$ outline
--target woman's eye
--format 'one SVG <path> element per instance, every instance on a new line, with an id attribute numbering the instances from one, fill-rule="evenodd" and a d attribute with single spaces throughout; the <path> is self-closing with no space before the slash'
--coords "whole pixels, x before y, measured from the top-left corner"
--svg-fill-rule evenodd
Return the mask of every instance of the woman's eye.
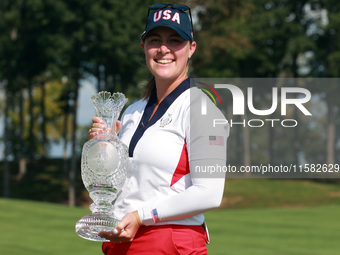
<path id="1" fill-rule="evenodd" d="M 154 42 L 152 43 L 156 42 L 159 42 L 161 40 L 157 38 L 150 38 L 150 42 Z"/>
<path id="2" fill-rule="evenodd" d="M 184 41 L 179 38 L 172 38 L 171 40 L 170 38 L 170 43 L 173 44 L 179 44 L 183 42 L 181 41 Z"/>

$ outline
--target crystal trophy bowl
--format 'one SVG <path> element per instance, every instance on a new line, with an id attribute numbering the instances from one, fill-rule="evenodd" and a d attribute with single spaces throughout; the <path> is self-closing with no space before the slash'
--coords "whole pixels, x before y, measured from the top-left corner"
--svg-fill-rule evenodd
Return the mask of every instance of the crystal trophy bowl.
<path id="1" fill-rule="evenodd" d="M 104 131 L 85 143 L 82 150 L 81 169 L 82 180 L 93 202 L 90 206 L 92 213 L 81 218 L 76 224 L 75 228 L 78 235 L 83 238 L 90 240 L 103 242 L 108 240 L 98 236 L 99 232 L 104 231 L 112 231 L 119 221 L 114 215 L 112 208 L 113 202 L 116 198 L 122 187 L 126 178 L 126 172 L 128 161 L 128 149 L 126 145 L 121 142 L 117 136 L 115 129 L 115 125 L 121 111 L 127 101 L 125 95 L 121 93 L 100 92 L 91 97 L 96 111 L 97 116 L 102 118 L 107 127 Z"/>

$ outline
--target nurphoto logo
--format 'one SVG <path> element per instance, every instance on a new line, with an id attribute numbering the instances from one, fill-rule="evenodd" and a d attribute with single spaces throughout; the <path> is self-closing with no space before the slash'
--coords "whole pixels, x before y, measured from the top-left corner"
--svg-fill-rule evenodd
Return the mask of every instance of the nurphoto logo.
<path id="1" fill-rule="evenodd" d="M 300 111 L 304 116 L 312 116 L 311 112 L 307 109 L 306 105 L 312 98 L 311 92 L 307 89 L 302 87 L 283 87 L 271 87 L 271 91 L 270 100 L 266 98 L 266 103 L 270 102 L 270 106 L 260 109 L 254 106 L 254 101 L 255 95 L 261 96 L 261 90 L 260 85 L 253 87 L 250 86 L 242 89 L 236 85 L 228 83 L 219 83 L 219 80 L 215 80 L 214 84 L 209 85 L 205 82 L 195 81 L 197 86 L 208 95 L 208 96 L 222 111 L 226 112 L 225 106 L 229 104 L 223 101 L 224 95 L 230 93 L 232 100 L 232 116 L 244 116 L 247 110 L 252 114 L 261 118 L 235 120 L 230 117 L 228 121 L 231 127 L 237 125 L 253 127 L 261 127 L 268 123 L 272 127 L 279 123 L 282 127 L 296 127 L 298 124 L 298 120 L 291 118 L 285 118 L 281 119 L 275 118 L 264 118 L 261 116 L 268 116 L 279 111 L 281 116 L 287 116 L 287 110 L 288 106 L 294 107 Z M 208 115 L 207 104 L 207 98 L 203 96 L 201 104 L 201 115 Z M 223 119 L 214 119 L 213 126 L 225 124 L 227 120 Z M 220 104 L 218 104 L 215 98 L 217 98 Z"/>

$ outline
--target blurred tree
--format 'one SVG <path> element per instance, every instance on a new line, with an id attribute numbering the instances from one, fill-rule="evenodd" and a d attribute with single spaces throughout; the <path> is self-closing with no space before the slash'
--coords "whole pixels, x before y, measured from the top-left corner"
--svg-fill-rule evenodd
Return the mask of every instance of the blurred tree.
<path id="1" fill-rule="evenodd" d="M 319 77 L 338 78 L 340 75 L 339 65 L 340 61 L 340 5 L 339 1 L 329 0 L 321 0 L 314 8 L 320 13 L 320 17 L 316 27 L 317 32 L 314 36 L 318 44 L 318 51 L 315 52 L 316 63 L 314 65 L 313 74 Z M 326 103 L 327 111 L 326 128 L 325 128 L 327 136 L 324 148 L 325 148 L 324 162 L 328 164 L 333 164 L 339 161 L 340 159 L 336 159 L 336 152 L 335 154 L 337 138 L 336 127 L 340 123 L 336 123 L 336 116 L 339 115 L 340 104 L 338 99 L 339 89 L 338 79 L 325 79 L 323 84 L 319 82 L 315 88 L 316 92 L 319 92 Z"/>
<path id="2" fill-rule="evenodd" d="M 145 71 L 139 71 L 141 68 L 137 52 L 141 52 L 139 43 L 144 24 L 144 20 L 146 15 L 146 8 L 140 8 L 140 5 L 146 5 L 145 1 L 136 1 L 132 4 L 128 1 L 104 0 L 97 1 L 85 0 L 72 0 L 67 2 L 67 7 L 70 12 L 65 30 L 65 34 L 69 38 L 65 61 L 67 68 L 64 73 L 69 77 L 70 92 L 68 96 L 73 102 L 70 108 L 72 112 L 73 123 L 72 134 L 72 155 L 70 173 L 70 195 L 69 200 L 71 205 L 75 205 L 75 183 L 78 153 L 76 146 L 77 142 L 76 123 L 77 119 L 78 93 L 80 85 L 80 79 L 88 77 L 91 75 L 96 77 L 98 84 L 97 86 L 98 90 L 112 90 L 121 91 L 126 94 L 129 88 L 134 89 Z"/>
<path id="3" fill-rule="evenodd" d="M 78 94 L 82 79 L 96 78 L 98 90 L 112 90 L 125 92 L 129 98 L 139 97 L 139 87 L 149 76 L 140 47 L 140 35 L 144 28 L 147 6 L 158 1 L 78 0 L 1 0 L 0 5 L 0 83 L 5 90 L 6 98 L 4 105 L 4 194 L 9 196 L 9 175 L 8 160 L 13 159 L 19 164 L 19 179 L 24 175 L 27 158 L 36 159 L 48 156 L 49 145 L 62 137 L 64 144 L 64 172 L 69 175 L 70 183 L 69 200 L 71 205 L 75 204 L 75 192 L 76 178 L 79 173 L 78 159 L 80 154 L 79 129 L 77 122 Z M 339 4 L 334 0 L 276 0 L 272 1 L 266 0 L 207 0 L 184 1 L 192 7 L 198 44 L 198 49 L 193 58 L 192 68 L 194 76 L 207 77 L 303 77 L 310 75 L 326 77 L 338 77 L 340 60 L 339 27 Z M 337 161 L 335 153 L 339 110 L 339 103 L 337 99 L 338 84 L 328 84 L 328 86 L 316 85 L 311 89 L 327 107 L 328 119 L 320 121 L 327 126 L 328 133 L 323 135 L 320 125 L 306 125 L 304 134 L 297 128 L 295 134 L 287 134 L 286 130 L 269 128 L 269 139 L 260 139 L 264 133 L 251 133 L 238 125 L 237 136 L 231 136 L 232 147 L 237 148 L 229 153 L 240 165 L 269 160 L 273 163 L 298 160 L 299 151 L 306 153 L 306 160 L 319 159 L 325 147 L 324 161 L 329 163 Z M 263 84 L 254 90 L 254 105 L 258 108 L 268 108 L 263 98 L 271 98 L 271 87 Z M 259 148 L 268 149 L 265 153 L 241 156 L 239 148 L 252 152 Z M 320 149 L 315 146 L 305 146 L 313 139 L 318 141 L 318 145 L 325 141 L 324 147 Z M 67 148 L 71 141 L 72 157 L 69 163 Z M 289 117 L 300 118 L 303 125 L 305 120 L 289 111 Z M 295 151 L 291 149 L 292 141 L 296 142 Z M 270 118 L 277 118 L 281 115 L 274 113 Z M 306 62 L 302 68 L 301 59 Z"/>
<path id="4" fill-rule="evenodd" d="M 251 14 L 254 10 L 254 4 L 250 1 L 218 0 L 211 0 L 207 1 L 196 1 L 193 10 L 193 14 L 197 17 L 195 25 L 195 39 L 198 44 L 198 48 L 193 57 L 193 72 L 195 76 L 202 77 L 246 77 L 249 70 L 244 64 L 246 59 L 252 50 L 253 46 L 249 36 L 250 32 L 248 28 L 250 23 Z M 248 127 L 237 127 L 238 131 L 234 135 L 235 139 L 230 139 L 229 144 L 235 148 L 243 148 L 242 154 L 238 153 L 238 151 L 230 152 L 230 158 L 237 158 L 236 155 L 242 155 L 242 162 L 233 162 L 237 164 L 251 165 L 250 156 L 250 139 Z M 245 121 L 248 116 L 243 116 Z"/>
<path id="5" fill-rule="evenodd" d="M 146 15 L 146 8 L 140 8 L 140 5 L 146 5 L 146 1 L 137 1 L 133 4 L 127 1 L 103 0 L 94 2 L 89 15 L 88 19 L 84 24 L 84 29 L 86 33 L 87 46 L 86 53 L 89 57 L 83 68 L 96 77 L 98 82 L 97 87 L 98 91 L 103 90 L 111 90 L 120 91 L 126 93 L 129 87 L 134 88 L 141 77 L 137 75 L 138 71 L 141 67 L 138 56 L 141 51 L 139 42 L 141 33 L 144 27 L 144 19 Z M 131 74 L 131 70 L 137 73 Z M 132 14 L 134 18 L 131 19 Z"/>
<path id="6" fill-rule="evenodd" d="M 66 102 L 60 100 L 62 94 L 63 88 L 62 84 L 57 81 L 45 83 L 43 93 L 39 87 L 35 87 L 32 92 L 32 101 L 34 106 L 32 109 L 33 122 L 34 124 L 32 133 L 39 134 L 43 122 L 46 130 L 46 137 L 36 137 L 36 154 L 42 158 L 44 154 L 44 150 L 48 151 L 48 144 L 43 144 L 43 139 L 47 140 L 51 143 L 60 141 L 61 137 L 61 132 L 60 132 L 62 120 L 62 109 L 65 103 Z M 12 136 L 12 142 L 9 147 L 13 154 L 20 154 L 21 148 L 15 145 L 19 143 L 14 139 L 16 135 L 16 130 L 18 130 L 20 125 L 23 125 L 22 129 L 26 131 L 24 135 L 26 138 L 31 120 L 27 118 L 22 122 L 15 109 L 9 112 L 9 117 L 10 115 L 12 129 L 8 133 L 11 138 Z M 19 181 L 23 178 L 26 173 L 25 170 L 25 165 L 20 167 L 19 171 L 16 175 L 16 180 Z M 25 116 L 27 115 L 29 100 L 26 96 L 22 103 L 24 109 L 23 114 Z M 44 120 L 38 121 L 42 117 L 41 113 L 42 109 L 40 103 L 43 99 L 46 109 L 44 116 Z M 44 98 L 44 93 L 49 96 Z"/>
<path id="7" fill-rule="evenodd" d="M 1 1 L 1 10 L 2 13 L 0 23 L 4 25 L 4 33 L 0 35 L 2 41 L 1 56 L 2 78 L 8 82 L 10 90 L 10 107 L 19 118 L 18 122 L 11 121 L 11 132 L 8 137 L 12 143 L 7 147 L 12 149 L 10 153 L 19 163 L 19 173 L 23 176 L 26 170 L 26 156 L 30 159 L 31 167 L 34 158 L 39 155 L 38 148 L 47 144 L 46 135 L 43 131 L 43 135 L 42 143 L 38 144 L 38 131 L 34 131 L 36 122 L 40 118 L 35 118 L 33 109 L 35 108 L 33 91 L 35 87 L 40 86 L 43 88 L 45 82 L 50 73 L 49 69 L 57 69 L 56 57 L 60 54 L 59 47 L 61 35 L 59 34 L 62 15 L 58 13 L 62 4 L 54 1 L 23 1 L 17 0 L 13 1 Z M 42 130 L 45 130 L 45 111 L 42 111 Z M 28 95 L 28 104 L 24 105 L 26 95 Z M 28 116 L 29 121 L 29 125 L 24 124 Z M 12 111 L 12 120 L 16 119 Z M 15 125 L 19 125 L 17 129 Z"/>
<path id="8" fill-rule="evenodd" d="M 4 90 L 5 97 L 4 114 L 4 130 L 3 134 L 4 136 L 3 140 L 4 146 L 4 160 L 3 193 L 4 197 L 9 197 L 10 193 L 10 182 L 9 161 L 10 155 L 9 146 L 10 142 L 9 131 L 10 126 L 9 119 L 9 111 L 11 106 L 10 103 L 13 98 L 13 93 L 15 85 L 14 86 L 15 73 L 12 68 L 15 63 L 11 58 L 17 54 L 16 48 L 17 40 L 18 21 L 19 13 L 14 6 L 16 5 L 15 1 L 0 1 L 0 30 L 2 31 L 0 34 L 0 78 L 2 82 Z"/>
<path id="9" fill-rule="evenodd" d="M 0 78 L 6 84 L 9 105 L 6 109 L 11 110 L 11 119 L 6 118 L 6 130 L 11 130 L 12 136 L 6 136 L 11 145 L 6 147 L 6 159 L 11 155 L 25 166 L 25 158 L 38 158 L 46 155 L 47 147 L 52 141 L 49 136 L 48 114 L 50 110 L 47 99 L 53 92 L 47 88 L 49 81 L 62 80 L 63 95 L 61 100 L 65 100 L 63 106 L 64 111 L 60 116 L 64 118 L 63 133 L 66 149 L 69 139 L 69 132 L 72 132 L 72 155 L 70 171 L 70 203 L 74 204 L 75 199 L 74 190 L 77 165 L 80 149 L 77 143 L 77 119 L 78 93 L 81 79 L 94 75 L 98 78 L 98 89 L 117 90 L 136 95 L 135 89 L 139 81 L 147 77 L 147 69 L 141 64 L 142 54 L 139 43 L 143 27 L 149 1 L 124 2 L 114 0 L 88 1 L 73 0 L 67 1 L 18 0 L 10 1 L 5 0 L 0 2 L 0 27 L 3 28 L 0 37 L 0 65 L 1 69 Z M 36 101 L 36 94 L 41 94 L 40 101 Z M 142 4 L 146 8 L 139 8 Z M 68 125 L 71 120 L 73 125 Z M 34 111 L 38 107 L 40 111 Z"/>
<path id="10" fill-rule="evenodd" d="M 318 50 L 326 48 L 322 43 L 329 43 L 331 36 L 325 37 L 325 11 L 330 8 L 335 15 L 329 19 L 336 19 L 329 31 L 334 34 L 338 18 L 338 9 L 333 1 L 323 1 L 329 4 L 326 9 L 321 1 L 296 0 L 257 1 L 209 0 L 209 1 L 196 1 L 195 13 L 199 16 L 196 24 L 198 49 L 193 59 L 193 70 L 196 76 L 208 77 L 303 77 L 313 74 L 319 76 L 315 71 L 330 64 L 329 58 L 323 60 L 315 55 L 319 54 L 330 55 L 330 51 Z M 268 139 L 257 139 L 254 135 L 247 143 L 248 131 L 242 127 L 238 126 L 235 128 L 242 128 L 243 132 L 237 131 L 234 135 L 242 137 L 235 138 L 231 137 L 230 142 L 234 148 L 244 147 L 242 154 L 248 151 L 251 145 L 255 148 L 262 147 L 268 150 L 267 155 L 263 154 L 260 159 L 256 153 L 252 160 L 259 162 L 265 162 L 269 159 L 271 163 L 280 163 L 284 159 L 290 162 L 299 163 L 303 152 L 301 147 L 309 137 L 298 128 L 294 128 L 294 133 L 289 132 L 289 135 L 278 128 L 269 127 Z M 267 107 L 264 98 L 271 98 L 271 85 L 257 85 L 253 102 L 259 108 Z M 328 148 L 334 147 L 334 128 L 331 123 L 334 123 L 334 117 L 329 116 L 329 124 Z M 300 122 L 299 110 L 297 109 L 289 115 Z M 276 119 L 281 116 L 275 112 L 268 118 Z M 336 66 L 337 53 L 332 56 L 333 65 Z M 307 62 L 303 67 L 299 61 L 304 58 Z M 331 88 L 329 97 L 335 95 L 335 90 Z M 321 34 L 324 41 L 316 44 Z M 229 153 L 236 158 L 237 150 Z M 301 127 L 306 128 L 303 124 L 305 120 L 301 118 Z M 280 139 L 284 133 L 285 140 Z M 243 160 L 244 165 L 250 163 Z M 330 151 L 326 155 L 333 155 Z M 250 155 L 243 155 L 245 159 Z M 267 141 L 266 147 L 262 144 Z M 321 134 L 318 139 L 323 139 Z M 288 147 L 293 145 L 293 150 Z M 238 142 L 244 141 L 242 145 Z M 322 93 L 321 89 L 317 93 Z"/>

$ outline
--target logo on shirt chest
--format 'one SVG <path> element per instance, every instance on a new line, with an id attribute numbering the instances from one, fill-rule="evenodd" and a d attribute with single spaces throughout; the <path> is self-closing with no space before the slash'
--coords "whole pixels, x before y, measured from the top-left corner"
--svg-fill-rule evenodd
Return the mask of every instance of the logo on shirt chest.
<path id="1" fill-rule="evenodd" d="M 164 127 L 172 122 L 172 118 L 171 115 L 173 115 L 168 113 L 168 115 L 164 117 L 160 120 L 160 127 Z"/>

